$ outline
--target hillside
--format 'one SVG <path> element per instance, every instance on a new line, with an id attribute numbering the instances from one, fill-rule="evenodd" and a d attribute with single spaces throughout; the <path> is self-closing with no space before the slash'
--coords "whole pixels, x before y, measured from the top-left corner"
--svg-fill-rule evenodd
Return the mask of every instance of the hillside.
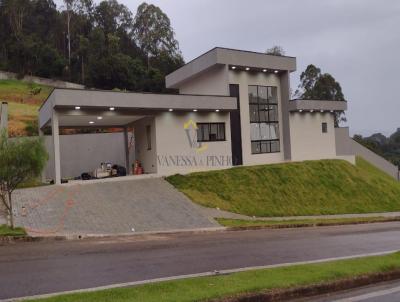
<path id="1" fill-rule="evenodd" d="M 245 167 L 240 167 L 224 170 L 170 176 L 166 179 L 195 202 L 201 205 L 253 216 L 288 216 L 328 214 L 400 211 L 400 184 L 361 158 L 357 158 L 356 167 L 343 160 L 325 160 Z"/>
<path id="2" fill-rule="evenodd" d="M 14 136 L 37 135 L 37 127 L 38 109 L 43 102 L 51 92 L 53 88 L 41 85 L 15 80 L 0 80 L 0 100 L 5 101 L 9 103 L 9 130 L 10 136 Z"/>

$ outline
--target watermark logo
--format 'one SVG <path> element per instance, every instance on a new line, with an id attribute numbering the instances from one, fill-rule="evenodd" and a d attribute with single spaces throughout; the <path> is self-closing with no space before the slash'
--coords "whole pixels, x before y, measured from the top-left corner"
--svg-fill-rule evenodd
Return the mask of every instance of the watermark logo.
<path id="1" fill-rule="evenodd" d="M 185 123 L 184 124 L 184 130 L 186 134 L 190 148 L 191 148 L 195 149 L 197 153 L 201 153 L 208 149 L 208 145 L 198 141 L 198 127 L 196 123 L 191 119 Z"/>

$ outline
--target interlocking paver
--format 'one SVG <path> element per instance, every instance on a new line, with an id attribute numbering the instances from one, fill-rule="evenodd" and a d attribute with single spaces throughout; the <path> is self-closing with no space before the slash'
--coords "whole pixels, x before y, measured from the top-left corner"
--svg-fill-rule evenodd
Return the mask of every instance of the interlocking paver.
<path id="1" fill-rule="evenodd" d="M 185 196 L 160 177 L 149 179 L 127 180 L 99 183 L 84 183 L 65 186 L 49 186 L 17 190 L 14 196 L 17 216 L 15 220 L 17 225 L 24 226 L 31 235 L 41 235 L 112 234 L 131 233 L 133 228 L 135 232 L 148 231 L 158 231 L 215 227 L 219 225 L 208 217 Z M 22 207 L 26 208 L 24 217 Z"/>

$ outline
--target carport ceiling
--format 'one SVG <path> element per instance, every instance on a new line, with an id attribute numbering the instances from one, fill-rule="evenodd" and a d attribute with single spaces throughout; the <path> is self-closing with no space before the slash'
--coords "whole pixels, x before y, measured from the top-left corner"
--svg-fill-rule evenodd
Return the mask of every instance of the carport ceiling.
<path id="1" fill-rule="evenodd" d="M 59 126 L 62 127 L 115 127 L 124 126 L 135 121 L 140 119 L 144 117 L 139 115 L 110 115 L 105 114 L 101 115 L 59 115 Z"/>

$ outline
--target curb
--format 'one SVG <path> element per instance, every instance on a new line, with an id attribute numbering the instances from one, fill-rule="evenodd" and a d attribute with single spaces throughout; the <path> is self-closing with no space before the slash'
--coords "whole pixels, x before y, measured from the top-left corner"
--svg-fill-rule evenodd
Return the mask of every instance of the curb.
<path id="1" fill-rule="evenodd" d="M 213 302 L 259 302 L 280 301 L 284 301 L 288 299 L 303 298 L 311 297 L 339 291 L 352 289 L 368 285 L 400 279 L 400 269 L 387 272 L 362 275 L 352 278 L 347 278 L 331 282 L 329 282 L 307 286 L 288 289 L 272 290 L 254 294 L 247 294 L 234 297 L 211 300 Z"/>
<path id="2" fill-rule="evenodd" d="M 199 234 L 230 231 L 243 231 L 252 230 L 275 229 L 320 227 L 329 226 L 339 226 L 354 225 L 369 224 L 393 222 L 400 222 L 400 217 L 394 217 L 375 221 L 368 221 L 340 222 L 336 223 L 322 222 L 311 224 L 304 223 L 300 224 L 292 223 L 294 224 L 279 224 L 271 225 L 249 226 L 225 227 L 224 226 L 207 228 L 196 229 L 157 231 L 147 231 L 132 233 L 102 234 L 88 234 L 80 235 L 76 234 L 72 235 L 48 236 L 6 236 L 0 237 L 0 246 L 10 244 L 22 242 L 47 242 L 69 240 L 77 240 L 101 238 L 106 239 L 118 237 L 124 237 L 154 235 L 170 235 L 193 234 Z"/>

